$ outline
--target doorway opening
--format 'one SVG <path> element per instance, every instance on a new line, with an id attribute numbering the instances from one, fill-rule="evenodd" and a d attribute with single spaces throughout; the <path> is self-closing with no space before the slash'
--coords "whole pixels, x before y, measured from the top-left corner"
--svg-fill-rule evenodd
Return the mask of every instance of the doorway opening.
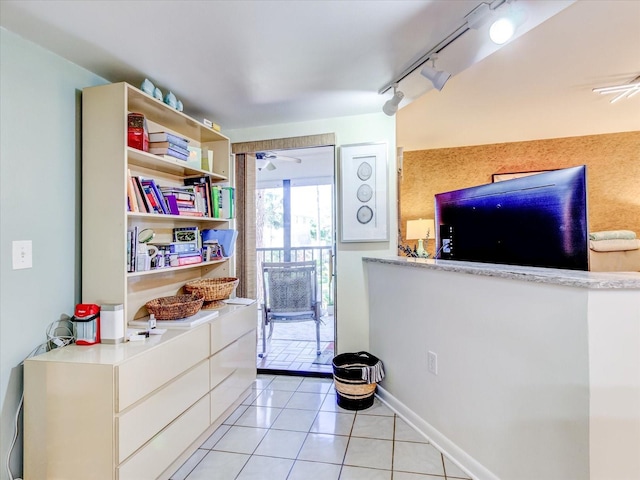
<path id="1" fill-rule="evenodd" d="M 334 168 L 335 150 L 333 146 L 315 147 L 255 152 L 256 166 L 255 216 L 256 220 L 256 288 L 259 305 L 258 320 L 257 368 L 261 371 L 272 373 L 309 374 L 327 375 L 332 373 L 332 361 L 335 349 L 335 320 L 334 311 L 335 287 L 333 279 L 335 242 Z M 316 291 L 318 326 L 314 318 L 303 321 L 274 321 L 266 315 L 264 283 L 263 266 L 278 264 L 289 265 L 293 262 L 312 262 L 315 269 L 314 282 Z"/>

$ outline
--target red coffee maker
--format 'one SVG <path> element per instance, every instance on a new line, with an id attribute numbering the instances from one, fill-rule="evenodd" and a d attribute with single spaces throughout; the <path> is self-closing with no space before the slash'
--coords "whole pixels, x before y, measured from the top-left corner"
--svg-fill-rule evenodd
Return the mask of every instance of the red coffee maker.
<path id="1" fill-rule="evenodd" d="M 71 320 L 74 325 L 74 331 L 77 345 L 92 345 L 100 342 L 100 306 L 95 304 L 76 304 L 75 311 Z"/>

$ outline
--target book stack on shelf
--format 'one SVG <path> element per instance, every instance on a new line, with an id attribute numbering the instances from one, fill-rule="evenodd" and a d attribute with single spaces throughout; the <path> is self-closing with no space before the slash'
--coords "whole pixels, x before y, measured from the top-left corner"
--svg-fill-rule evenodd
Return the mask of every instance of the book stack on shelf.
<path id="1" fill-rule="evenodd" d="M 188 148 L 189 140 L 167 132 L 154 132 L 149 134 L 149 151 L 150 153 L 178 159 L 186 162 L 189 158 L 190 152 Z"/>
<path id="2" fill-rule="evenodd" d="M 154 179 L 134 176 L 128 170 L 128 182 L 127 193 L 128 211 L 132 212 L 179 215 L 223 219 L 233 219 L 235 215 L 235 188 L 229 186 L 212 184 L 210 176 L 188 177 L 184 179 L 184 186 L 159 186 Z"/>
<path id="3" fill-rule="evenodd" d="M 193 186 L 174 186 L 172 187 L 160 187 L 160 190 L 172 209 L 171 213 L 177 215 L 194 216 L 201 217 L 206 216 L 205 200 L 201 192 L 196 190 Z"/>

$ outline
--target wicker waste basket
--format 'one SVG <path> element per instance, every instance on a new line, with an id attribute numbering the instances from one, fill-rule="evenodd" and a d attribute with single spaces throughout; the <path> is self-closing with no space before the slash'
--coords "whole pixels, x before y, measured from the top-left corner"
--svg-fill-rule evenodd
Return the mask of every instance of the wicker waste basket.
<path id="1" fill-rule="evenodd" d="M 362 351 L 355 353 L 345 353 L 335 356 L 333 360 L 333 374 L 338 406 L 348 410 L 362 410 L 372 406 L 377 383 L 384 378 L 383 364 L 380 359 L 367 352 Z"/>

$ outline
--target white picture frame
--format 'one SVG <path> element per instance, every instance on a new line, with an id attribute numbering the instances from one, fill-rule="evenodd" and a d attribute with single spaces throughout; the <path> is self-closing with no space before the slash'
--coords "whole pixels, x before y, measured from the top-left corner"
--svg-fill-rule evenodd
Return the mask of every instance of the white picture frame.
<path id="1" fill-rule="evenodd" d="M 340 188 L 341 242 L 380 242 L 389 240 L 389 229 L 387 189 L 388 180 L 387 143 L 382 143 L 358 144 L 340 146 Z"/>

